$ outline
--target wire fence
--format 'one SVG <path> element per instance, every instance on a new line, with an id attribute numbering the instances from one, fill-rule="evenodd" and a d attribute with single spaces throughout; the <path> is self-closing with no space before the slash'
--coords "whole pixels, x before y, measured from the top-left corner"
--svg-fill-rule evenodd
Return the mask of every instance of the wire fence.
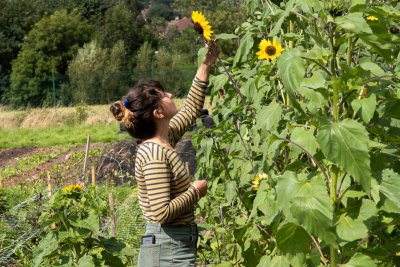
<path id="1" fill-rule="evenodd" d="M 102 104 L 109 103 L 118 99 L 125 95 L 129 88 L 134 86 L 138 81 L 146 79 L 159 80 L 165 89 L 178 97 L 186 95 L 189 89 L 197 67 L 188 67 L 186 68 L 170 68 L 137 70 L 133 72 L 114 72 L 110 73 L 98 72 L 90 72 L 71 75 L 62 75 L 54 74 L 47 77 L 31 77 L 15 80 L 0 80 L 0 96 L 1 104 L 5 105 L 38 107 L 71 106 L 81 103 L 94 104 Z"/>
<path id="2" fill-rule="evenodd" d="M 42 191 L 32 196 L 11 208 L 6 212 L 0 213 L 0 266 L 18 266 L 24 261 L 29 261 L 32 253 L 38 241 L 44 237 L 46 231 L 38 222 L 38 218 L 40 217 L 42 210 L 49 200 L 43 196 L 47 195 L 47 191 Z M 113 210 L 115 217 L 114 223 L 112 217 L 102 218 L 101 222 L 100 235 L 106 238 L 113 236 L 113 228 L 115 228 L 115 238 L 134 248 L 140 248 L 139 240 L 144 231 L 145 222 L 142 216 L 136 194 L 132 194 Z"/>
<path id="3" fill-rule="evenodd" d="M 97 162 L 96 192 L 106 198 L 111 193 L 114 197 L 114 208 L 109 204 L 109 215 L 100 219 L 100 236 L 107 238 L 114 236 L 118 240 L 123 242 L 136 251 L 136 258 L 140 245 L 140 238 L 144 231 L 145 222 L 139 204 L 135 183 L 132 184 L 132 174 L 127 174 L 127 168 L 132 169 L 131 161 L 136 151 L 136 142 L 129 140 L 123 140 L 106 147 L 102 155 L 93 155 L 90 159 Z M 39 218 L 49 203 L 48 189 L 43 189 L 43 184 L 35 190 L 30 182 L 14 186 L 15 191 L 11 192 L 6 195 L 2 194 L 0 184 L 0 266 L 30 266 L 34 250 L 39 242 L 45 235 L 47 231 L 40 222 Z M 192 147 L 190 137 L 184 137 L 176 146 L 177 152 L 185 163 L 191 175 L 195 173 L 196 165 L 195 152 Z M 50 191 L 55 192 L 64 187 L 65 184 L 53 178 Z M 87 176 L 84 184 L 90 184 L 90 180 Z M 110 177 L 110 170 L 114 170 L 114 177 Z M 116 182 L 115 177 L 124 183 Z M 104 159 L 113 159 L 109 162 Z M 131 193 L 126 195 L 126 190 Z M 56 179 L 56 173 L 52 173 Z M 125 161 L 128 165 L 124 167 Z"/>

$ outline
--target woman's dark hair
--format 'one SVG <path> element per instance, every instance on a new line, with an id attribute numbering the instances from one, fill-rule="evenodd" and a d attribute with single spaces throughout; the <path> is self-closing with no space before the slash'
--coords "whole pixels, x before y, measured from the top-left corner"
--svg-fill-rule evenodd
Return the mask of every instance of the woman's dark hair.
<path id="1" fill-rule="evenodd" d="M 153 116 L 153 111 L 159 107 L 159 102 L 164 96 L 164 89 L 158 81 L 150 80 L 142 80 L 135 86 L 129 90 L 123 101 L 118 101 L 111 105 L 110 110 L 118 121 L 124 120 L 123 121 L 127 130 L 130 135 L 138 139 L 143 139 L 143 140 L 151 138 L 155 135 L 156 129 L 156 125 Z"/>

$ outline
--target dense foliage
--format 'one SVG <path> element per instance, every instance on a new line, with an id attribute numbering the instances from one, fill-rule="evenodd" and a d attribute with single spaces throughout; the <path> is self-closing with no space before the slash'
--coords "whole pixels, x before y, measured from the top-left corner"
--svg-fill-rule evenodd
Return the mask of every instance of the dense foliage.
<path id="1" fill-rule="evenodd" d="M 213 112 L 220 117 L 215 128 L 197 135 L 195 142 L 198 149 L 199 171 L 196 176 L 209 179 L 210 188 L 208 198 L 202 202 L 199 210 L 209 221 L 203 226 L 216 234 L 202 236 L 201 246 L 216 253 L 205 256 L 212 261 L 211 255 L 216 256 L 218 261 L 247 266 L 338 266 L 395 266 L 400 264 L 399 246 L 400 242 L 400 153 L 399 149 L 400 111 L 400 40 L 399 36 L 400 6 L 396 1 L 317 1 L 282 1 L 278 4 L 268 1 L 247 0 L 249 17 L 235 32 L 236 36 L 224 34 L 223 38 L 237 38 L 240 44 L 235 56 L 224 60 L 229 72 L 220 66 L 220 74 L 212 78 L 213 91 L 212 96 L 217 107 Z M 263 51 L 263 45 L 259 45 L 263 39 L 280 43 L 284 50 L 278 55 L 279 47 L 270 45 Z M 277 55 L 277 59 L 269 58 L 266 54 Z M 259 59 L 256 52 L 269 60 Z"/>
<path id="2" fill-rule="evenodd" d="M 4 1 L 0 0 L 0 98 L 2 103 L 20 108 L 31 106 L 67 105 L 81 103 L 107 103 L 120 97 L 126 92 L 127 87 L 132 85 L 142 77 L 158 79 L 175 94 L 181 96 L 186 94 L 191 78 L 189 74 L 195 67 L 197 52 L 194 45 L 197 37 L 193 31 L 178 29 L 170 24 L 176 18 L 191 17 L 191 8 L 179 8 L 181 1 L 154 0 L 150 1 L 126 0 L 86 0 L 82 1 L 72 0 L 63 1 L 21 0 Z M 240 1 L 227 1 L 219 1 L 217 6 L 204 2 L 196 3 L 195 7 L 213 15 L 220 31 L 232 31 L 243 17 Z M 113 67 L 100 67 L 95 65 L 99 61 L 86 61 L 81 64 L 89 67 L 84 71 L 76 67 L 77 57 L 82 61 L 82 54 L 77 51 L 92 42 L 103 53 L 110 54 L 109 50 L 123 47 L 119 54 L 125 59 L 121 62 L 121 56 L 101 58 Z M 156 64 L 147 64 L 146 70 L 137 71 L 143 61 L 139 62 L 139 49 L 148 43 L 152 51 L 161 51 L 147 57 L 146 62 L 156 62 Z M 84 93 L 79 91 L 82 87 L 75 82 L 78 75 L 95 81 L 99 77 L 103 77 L 100 87 L 94 88 L 95 83 L 86 82 Z M 226 42 L 223 47 L 226 54 L 233 54 L 238 44 Z M 90 99 L 86 96 L 95 90 L 100 93 Z M 167 58 L 163 55 L 162 51 L 168 51 Z M 74 73 L 72 78 L 67 70 Z M 107 71 L 109 79 L 103 75 Z M 69 66 L 72 61 L 75 66 Z M 88 88 L 88 83 L 93 88 Z M 177 81 L 174 86 L 173 81 Z"/>
<path id="3" fill-rule="evenodd" d="M 90 187 L 83 190 L 83 186 L 79 184 L 71 184 L 57 191 L 55 195 L 51 198 L 48 206 L 41 216 L 50 229 L 45 237 L 39 243 L 34 251 L 33 260 L 33 266 L 40 266 L 44 265 L 51 266 L 55 265 L 62 266 L 124 266 L 124 264 L 118 256 L 122 255 L 127 256 L 133 256 L 132 249 L 127 248 L 125 244 L 116 240 L 115 238 L 105 238 L 100 235 L 100 219 L 107 211 L 107 202 L 96 191 L 96 187 Z"/>

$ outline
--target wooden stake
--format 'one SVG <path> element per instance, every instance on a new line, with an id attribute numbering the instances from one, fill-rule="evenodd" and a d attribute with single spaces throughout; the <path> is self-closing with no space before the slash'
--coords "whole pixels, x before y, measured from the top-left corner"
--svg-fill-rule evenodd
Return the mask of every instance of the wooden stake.
<path id="1" fill-rule="evenodd" d="M 110 210 L 111 220 L 111 228 L 112 226 L 111 232 L 112 230 L 111 234 L 114 238 L 116 235 L 116 225 L 114 209 L 113 200 L 112 192 L 109 192 L 108 197 Z"/>
<path id="2" fill-rule="evenodd" d="M 50 174 L 51 173 L 47 172 L 47 184 L 48 198 L 50 199 L 52 195 L 52 190 L 51 179 Z"/>
<path id="3" fill-rule="evenodd" d="M 51 173 L 47 172 L 47 182 L 48 198 L 50 199 L 52 195 L 52 190 L 51 179 L 50 174 Z M 55 229 L 56 228 L 56 224 L 54 223 L 55 222 L 51 223 L 51 229 Z M 54 212 L 52 212 L 52 215 L 54 215 Z"/>
<path id="4" fill-rule="evenodd" d="M 85 154 L 84 162 L 83 171 L 83 178 L 84 180 L 86 176 L 87 164 L 88 157 L 90 142 L 90 137 L 91 136 L 87 135 L 87 140 Z"/>
<path id="5" fill-rule="evenodd" d="M 95 171 L 94 166 L 92 166 L 91 173 L 92 182 L 92 186 L 95 186 L 96 184 Z"/>

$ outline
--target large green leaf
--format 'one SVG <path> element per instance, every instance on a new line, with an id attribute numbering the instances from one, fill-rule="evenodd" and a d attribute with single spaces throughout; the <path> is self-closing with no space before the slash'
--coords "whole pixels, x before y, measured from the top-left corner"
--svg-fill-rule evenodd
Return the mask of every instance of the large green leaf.
<path id="1" fill-rule="evenodd" d="M 302 147 L 312 155 L 314 155 L 315 154 L 318 147 L 318 144 L 314 136 L 314 132 L 315 128 L 313 127 L 310 129 L 306 129 L 302 127 L 296 127 L 291 134 L 290 140 L 294 142 Z M 294 149 L 301 149 L 294 145 L 292 146 L 297 147 Z"/>
<path id="2" fill-rule="evenodd" d="M 198 50 L 197 61 L 199 67 L 202 64 L 205 54 L 206 56 L 207 50 L 205 47 L 203 47 Z"/>
<path id="3" fill-rule="evenodd" d="M 278 73 L 281 78 L 283 83 L 292 103 L 298 108 L 299 108 L 296 98 L 295 93 L 299 88 L 301 83 L 304 78 L 306 71 L 304 60 L 301 58 L 301 54 L 300 50 L 296 48 L 296 49 L 289 50 L 283 53 L 278 59 Z"/>
<path id="4" fill-rule="evenodd" d="M 269 265 L 267 266 L 282 267 L 289 267 L 290 265 L 290 261 L 286 258 L 288 257 L 282 256 L 274 256 L 271 260 Z"/>
<path id="5" fill-rule="evenodd" d="M 257 211 L 260 206 L 260 210 L 263 211 L 262 206 L 268 205 L 266 201 L 267 199 L 267 187 L 268 185 L 265 179 L 260 182 L 260 185 L 255 198 L 254 198 L 252 211 L 251 212 L 251 216 L 253 216 L 257 214 Z"/>
<path id="6" fill-rule="evenodd" d="M 220 34 L 218 34 L 214 37 L 220 40 L 227 40 L 234 39 L 238 38 L 238 36 L 234 34 L 222 33 Z"/>
<path id="7" fill-rule="evenodd" d="M 373 116 L 376 108 L 376 98 L 375 94 L 372 94 L 362 99 L 357 99 L 353 100 L 351 104 L 355 113 L 361 116 L 361 117 L 365 123 L 369 123 Z"/>
<path id="8" fill-rule="evenodd" d="M 95 262 L 94 264 L 93 257 L 90 255 L 84 255 L 83 257 L 79 259 L 78 263 L 78 267 L 95 267 Z"/>
<path id="9" fill-rule="evenodd" d="M 338 235 L 342 240 L 349 241 L 353 241 L 359 239 L 360 239 L 366 236 L 368 232 L 368 228 L 367 227 L 363 222 L 362 220 L 357 219 L 353 219 L 350 217 L 346 215 L 342 215 L 339 219 L 337 224 L 336 231 Z"/>
<path id="10" fill-rule="evenodd" d="M 241 62 L 247 59 L 247 56 L 251 50 L 254 44 L 254 40 L 251 32 L 247 32 L 240 42 L 240 43 L 239 47 L 235 55 L 233 66 L 237 65 L 236 64 Z"/>
<path id="11" fill-rule="evenodd" d="M 393 202 L 397 207 L 400 207 L 400 175 L 392 170 L 390 169 L 384 169 L 382 173 L 382 182 L 380 185 L 380 192 Z"/>
<path id="12" fill-rule="evenodd" d="M 301 87 L 305 87 L 313 89 L 324 88 L 325 88 L 326 84 L 326 81 L 321 71 L 316 71 L 312 76 L 308 78 L 304 78 L 301 83 Z"/>
<path id="13" fill-rule="evenodd" d="M 363 69 L 368 70 L 374 75 L 377 76 L 383 76 L 385 75 L 385 71 L 377 64 L 373 62 L 367 61 L 365 62 L 361 62 L 360 65 Z"/>
<path id="14" fill-rule="evenodd" d="M 277 183 L 276 187 L 277 195 L 277 200 L 279 207 L 283 209 L 284 213 L 288 220 L 302 226 L 309 233 L 317 236 L 321 239 L 329 244 L 335 244 L 336 240 L 333 230 L 333 215 L 331 203 L 326 187 L 325 180 L 319 176 L 315 176 L 310 179 L 304 174 L 300 174 L 299 176 L 292 172 L 286 172 L 281 176 L 277 177 Z"/>
<path id="15" fill-rule="evenodd" d="M 279 18 L 278 21 L 277 21 L 273 23 L 274 27 L 273 28 L 268 35 L 270 37 L 275 37 L 281 29 L 282 27 L 282 25 L 285 20 L 291 13 L 295 9 L 295 5 L 297 1 L 293 0 L 290 0 L 285 3 L 285 10 L 282 11 L 276 14 L 276 18 Z"/>
<path id="16" fill-rule="evenodd" d="M 341 264 L 338 266 L 345 267 L 375 267 L 377 266 L 372 259 L 368 256 L 360 253 L 356 253 L 346 264 Z"/>
<path id="17" fill-rule="evenodd" d="M 362 220 L 369 229 L 378 218 L 378 211 L 376 205 L 376 203 L 371 200 L 367 199 L 363 199 L 362 202 L 362 204 L 359 213 L 358 219 Z"/>
<path id="18" fill-rule="evenodd" d="M 283 111 L 281 105 L 280 105 L 274 101 L 273 101 L 266 107 L 265 107 L 259 111 L 258 112 L 256 116 L 256 122 L 258 127 L 263 130 L 264 129 L 271 130 L 276 129 L 279 122 L 280 122 L 282 113 Z"/>
<path id="19" fill-rule="evenodd" d="M 333 122 L 322 126 L 317 135 L 317 140 L 323 153 L 327 159 L 338 165 L 338 166 L 351 175 L 362 185 L 365 191 L 369 194 L 371 181 L 370 158 L 368 151 L 368 133 L 364 127 L 359 123 L 351 119 L 347 119 L 338 123 Z"/>
<path id="20" fill-rule="evenodd" d="M 361 12 L 357 12 L 355 13 L 351 13 L 345 16 L 341 16 L 336 18 L 335 20 L 336 24 L 345 30 L 346 30 L 353 33 L 359 34 L 363 33 L 372 34 L 372 31 L 368 24 L 364 18 L 362 13 Z"/>
<path id="21" fill-rule="evenodd" d="M 236 191 L 237 186 L 235 181 L 229 181 L 225 183 L 225 196 L 229 203 L 230 202 L 234 199 L 233 198 L 237 196 L 237 189 Z"/>
<path id="22" fill-rule="evenodd" d="M 46 237 L 41 240 L 36 248 L 34 252 L 33 265 L 35 267 L 40 266 L 40 265 L 45 257 L 49 255 L 58 248 L 58 243 L 57 236 L 54 231 L 50 231 L 46 236 Z"/>
<path id="23" fill-rule="evenodd" d="M 97 234 L 99 231 L 100 224 L 98 215 L 94 209 L 89 209 L 87 215 L 82 218 L 76 217 L 70 217 L 69 221 L 73 226 L 83 228 L 92 231 Z"/>
<path id="24" fill-rule="evenodd" d="M 228 77 L 226 74 L 221 74 L 217 75 L 210 77 L 210 81 L 212 84 L 214 88 L 214 91 L 218 91 L 218 89 L 223 88 L 228 81 L 229 78 Z"/>
<path id="25" fill-rule="evenodd" d="M 309 248 L 311 242 L 311 238 L 307 232 L 300 226 L 293 223 L 289 223 L 282 226 L 278 231 L 276 235 L 277 245 L 280 250 L 284 253 L 287 253 L 293 256 L 299 253 L 303 253 L 306 254 Z"/>

